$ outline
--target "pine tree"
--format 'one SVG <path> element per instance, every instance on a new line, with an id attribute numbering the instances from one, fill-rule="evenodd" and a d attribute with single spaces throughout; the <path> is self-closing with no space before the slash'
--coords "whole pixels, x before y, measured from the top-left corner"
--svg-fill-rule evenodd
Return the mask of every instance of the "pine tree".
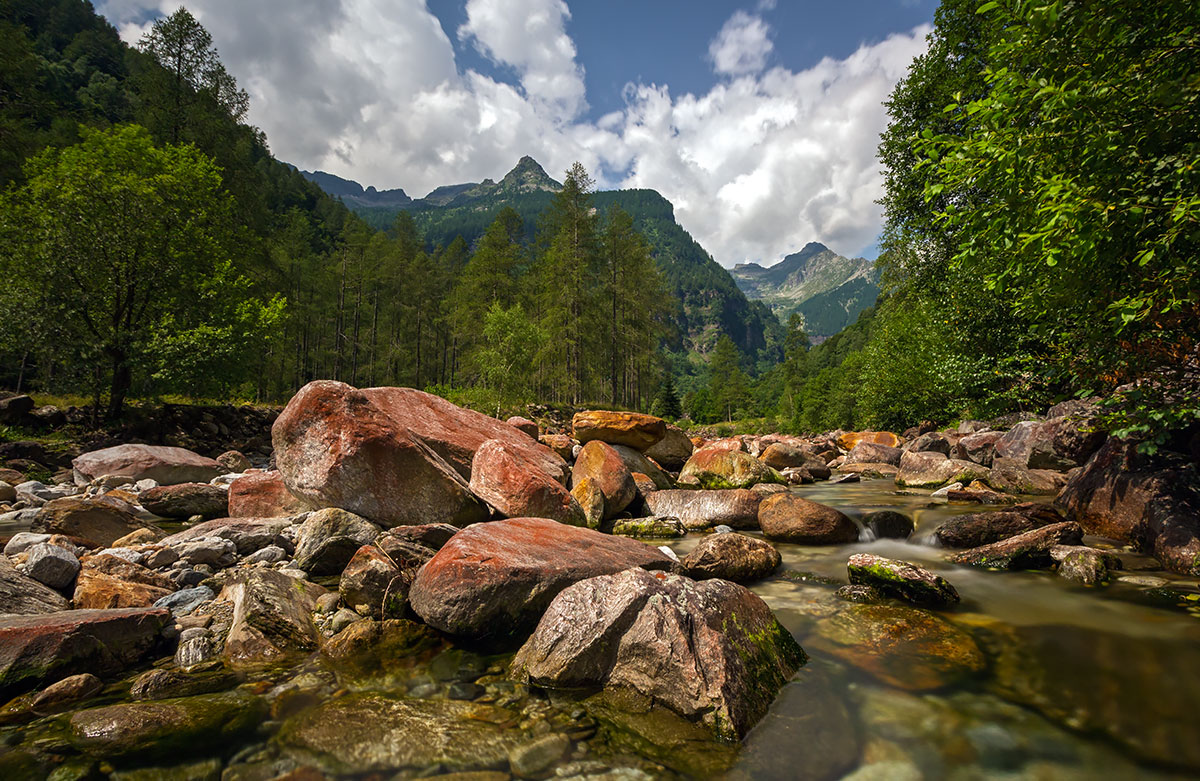
<path id="1" fill-rule="evenodd" d="M 736 347 L 728 335 L 722 335 L 718 341 L 709 363 L 710 386 L 714 402 L 723 417 L 728 421 L 732 421 L 735 413 L 744 408 L 749 399 L 748 380 L 740 365 L 740 356 Z"/>
<path id="2" fill-rule="evenodd" d="M 657 415 L 670 420 L 675 420 L 682 416 L 682 407 L 674 385 L 673 378 L 669 372 L 660 386 L 654 402 L 658 410 Z"/>

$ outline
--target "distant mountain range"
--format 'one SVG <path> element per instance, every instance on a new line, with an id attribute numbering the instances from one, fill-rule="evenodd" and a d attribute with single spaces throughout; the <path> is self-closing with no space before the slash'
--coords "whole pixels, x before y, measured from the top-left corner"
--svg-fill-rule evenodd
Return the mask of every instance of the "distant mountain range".
<path id="1" fill-rule="evenodd" d="M 750 299 L 764 302 L 785 324 L 792 313 L 800 313 L 808 336 L 817 344 L 855 321 L 861 311 L 874 304 L 879 294 L 879 274 L 873 261 L 862 258 L 847 258 L 816 242 L 810 242 L 799 252 L 787 256 L 777 264 L 765 268 L 753 263 L 737 265 L 731 272 L 736 284 Z"/>
<path id="2" fill-rule="evenodd" d="M 781 324 L 764 304 L 749 300 L 726 271 L 676 222 L 672 204 L 653 190 L 618 190 L 593 193 L 592 202 L 601 214 L 615 203 L 627 211 L 652 247 L 657 264 L 675 295 L 677 329 L 672 348 L 686 355 L 688 362 L 711 351 L 720 335 L 727 333 L 749 361 L 748 366 L 766 367 L 780 360 L 784 333 Z M 516 210 L 524 221 L 528 238 L 533 241 L 538 216 L 547 208 L 563 185 L 550 177 L 533 158 L 526 156 L 498 182 L 489 180 L 439 187 L 420 200 L 407 199 L 402 190 L 379 191 L 323 172 L 300 172 L 332 195 L 340 198 L 366 221 L 380 229 L 389 228 L 400 210 L 409 212 L 431 246 L 447 245 L 459 235 L 473 245 L 504 206 Z"/>

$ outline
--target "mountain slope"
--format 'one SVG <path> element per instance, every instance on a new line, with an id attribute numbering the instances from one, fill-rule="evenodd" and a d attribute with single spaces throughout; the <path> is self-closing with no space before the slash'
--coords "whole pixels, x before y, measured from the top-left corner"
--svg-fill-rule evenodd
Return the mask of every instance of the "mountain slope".
<path id="1" fill-rule="evenodd" d="M 653 190 L 600 191 L 593 195 L 593 205 L 602 213 L 616 203 L 631 215 L 637 228 L 650 242 L 656 262 L 679 302 L 676 317 L 678 331 L 671 348 L 682 353 L 708 355 L 721 334 L 727 334 L 757 369 L 778 362 L 784 335 L 781 324 L 764 304 L 749 300 L 730 276 L 676 221 L 672 204 Z M 459 234 L 470 244 L 482 235 L 502 207 L 512 207 L 523 218 L 528 239 L 533 240 L 538 216 L 548 207 L 562 184 L 549 177 L 538 163 L 526 155 L 499 183 L 492 180 L 442 187 L 402 207 L 348 203 L 365 221 L 381 229 L 389 227 L 400 209 L 410 212 L 429 244 L 446 246 Z"/>
<path id="2" fill-rule="evenodd" d="M 793 313 L 800 313 L 809 336 L 818 341 L 840 331 L 855 320 L 860 312 L 873 304 L 879 293 L 878 274 L 873 262 L 862 258 L 847 258 L 816 242 L 811 242 L 800 251 L 767 268 L 754 264 L 740 264 L 734 268 L 732 275 L 738 286 L 748 297 L 765 303 L 784 322 Z"/>
<path id="3" fill-rule="evenodd" d="M 359 183 L 320 171 L 300 171 L 300 174 L 310 181 L 316 184 L 329 195 L 339 199 L 350 205 L 396 207 L 405 206 L 413 201 L 402 189 L 379 191 L 372 187 L 363 188 Z"/>

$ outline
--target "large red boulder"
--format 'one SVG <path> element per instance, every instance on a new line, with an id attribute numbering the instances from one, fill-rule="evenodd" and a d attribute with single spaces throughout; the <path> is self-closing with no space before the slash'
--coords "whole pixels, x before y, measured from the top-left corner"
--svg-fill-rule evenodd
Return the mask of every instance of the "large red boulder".
<path id="1" fill-rule="evenodd" d="M 584 445 L 579 453 L 572 470 L 571 481 L 572 488 L 579 486 L 586 478 L 604 495 L 604 518 L 614 518 L 629 505 L 637 496 L 637 489 L 630 470 L 614 447 L 602 441 L 594 440 Z"/>
<path id="2" fill-rule="evenodd" d="M 85 484 L 96 478 L 106 475 L 120 475 L 129 477 L 133 481 L 151 478 L 161 485 L 195 482 L 206 482 L 223 473 L 224 469 L 214 460 L 200 455 L 184 448 L 138 444 L 124 444 L 82 454 L 72 461 L 76 483 Z"/>
<path id="3" fill-rule="evenodd" d="M 572 422 L 575 439 L 584 444 L 594 440 L 631 447 L 639 451 L 645 451 L 663 439 L 667 430 L 665 421 L 657 417 L 640 413 L 594 410 L 580 412 L 574 415 Z"/>
<path id="4" fill-rule="evenodd" d="M 338 381 L 313 381 L 296 394 L 273 425 L 272 436 L 276 462 L 289 492 L 314 506 L 342 508 L 384 526 L 448 522 L 459 526 L 486 519 L 487 507 L 470 492 L 465 475 L 469 475 L 469 458 L 486 438 L 475 439 L 483 426 L 474 417 L 483 417 L 426 394 L 399 388 L 356 389 Z M 443 452 L 468 459 L 459 472 L 421 436 L 421 431 L 430 432 L 429 441 L 440 442 Z M 507 439 L 522 441 L 525 448 L 541 447 L 502 422 L 491 420 Z M 462 413 L 463 430 L 460 437 L 452 434 L 455 414 Z M 545 448 L 548 462 L 558 458 Z"/>
<path id="5" fill-rule="evenodd" d="M 501 440 L 489 440 L 477 450 L 472 464 L 470 486 L 472 492 L 506 517 L 542 517 L 577 526 L 587 525 L 584 511 L 572 495 L 563 485 L 540 470 L 537 465 L 524 460 L 523 455 Z"/>
<path id="6" fill-rule="evenodd" d="M 72 675 L 87 672 L 102 676 L 117 673 L 138 662 L 159 644 L 161 631 L 172 616 L 165 608 L 136 608 L 113 610 L 74 610 L 38 616 L 0 617 L 0 698 Z"/>
<path id="7" fill-rule="evenodd" d="M 631 568 L 668 569 L 674 562 L 655 547 L 627 538 L 617 537 L 540 518 L 518 518 L 473 525 L 456 534 L 419 572 L 408 595 L 413 610 L 433 627 L 453 635 L 498 645 L 519 641 L 532 630 L 555 595 L 572 584 L 594 576 L 619 572 Z"/>
<path id="8" fill-rule="evenodd" d="M 296 515 L 311 508 L 302 500 L 295 497 L 288 491 L 281 475 L 278 471 L 265 472 L 245 475 L 233 481 L 229 486 L 228 499 L 228 513 L 230 517 L 271 517 Z"/>

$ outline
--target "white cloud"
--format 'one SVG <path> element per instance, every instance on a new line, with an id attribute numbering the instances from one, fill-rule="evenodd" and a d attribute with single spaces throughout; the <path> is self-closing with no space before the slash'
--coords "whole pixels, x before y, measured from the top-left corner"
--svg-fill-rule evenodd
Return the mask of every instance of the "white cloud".
<path id="1" fill-rule="evenodd" d="M 628 84 L 625 108 L 592 122 L 579 117 L 586 104 L 581 70 L 565 26 L 570 14 L 561 0 L 514 0 L 501 13 L 499 0 L 468 0 L 468 21 L 455 34 L 516 74 L 517 86 L 458 66 L 451 41 L 422 0 L 189 0 L 188 7 L 212 34 L 224 63 L 251 95 L 250 121 L 265 130 L 276 157 L 309 169 L 320 169 L 381 188 L 402 187 L 416 198 L 440 185 L 500 177 L 524 154 L 532 155 L 556 178 L 577 159 L 604 185 L 655 188 L 675 204 L 678 220 L 725 266 L 748 260 L 770 263 L 816 239 L 845 254 L 873 244 L 879 232 L 882 179 L 874 153 L 887 118 L 881 104 L 924 44 L 925 27 L 862 48 L 844 60 L 827 59 L 800 73 L 756 65 L 724 79 L 702 95 L 672 95 L 668 85 Z M 135 42 L 147 13 L 174 11 L 179 0 L 110 0 L 99 8 Z M 771 30 L 756 16 L 762 39 L 769 47 Z M 737 13 L 715 38 L 714 47 L 738 17 Z"/>
<path id="2" fill-rule="evenodd" d="M 761 17 L 739 10 L 727 21 L 709 47 L 709 57 L 716 72 L 725 75 L 738 76 L 761 72 L 765 67 L 769 56 L 774 47 L 769 35 L 771 30 Z"/>

